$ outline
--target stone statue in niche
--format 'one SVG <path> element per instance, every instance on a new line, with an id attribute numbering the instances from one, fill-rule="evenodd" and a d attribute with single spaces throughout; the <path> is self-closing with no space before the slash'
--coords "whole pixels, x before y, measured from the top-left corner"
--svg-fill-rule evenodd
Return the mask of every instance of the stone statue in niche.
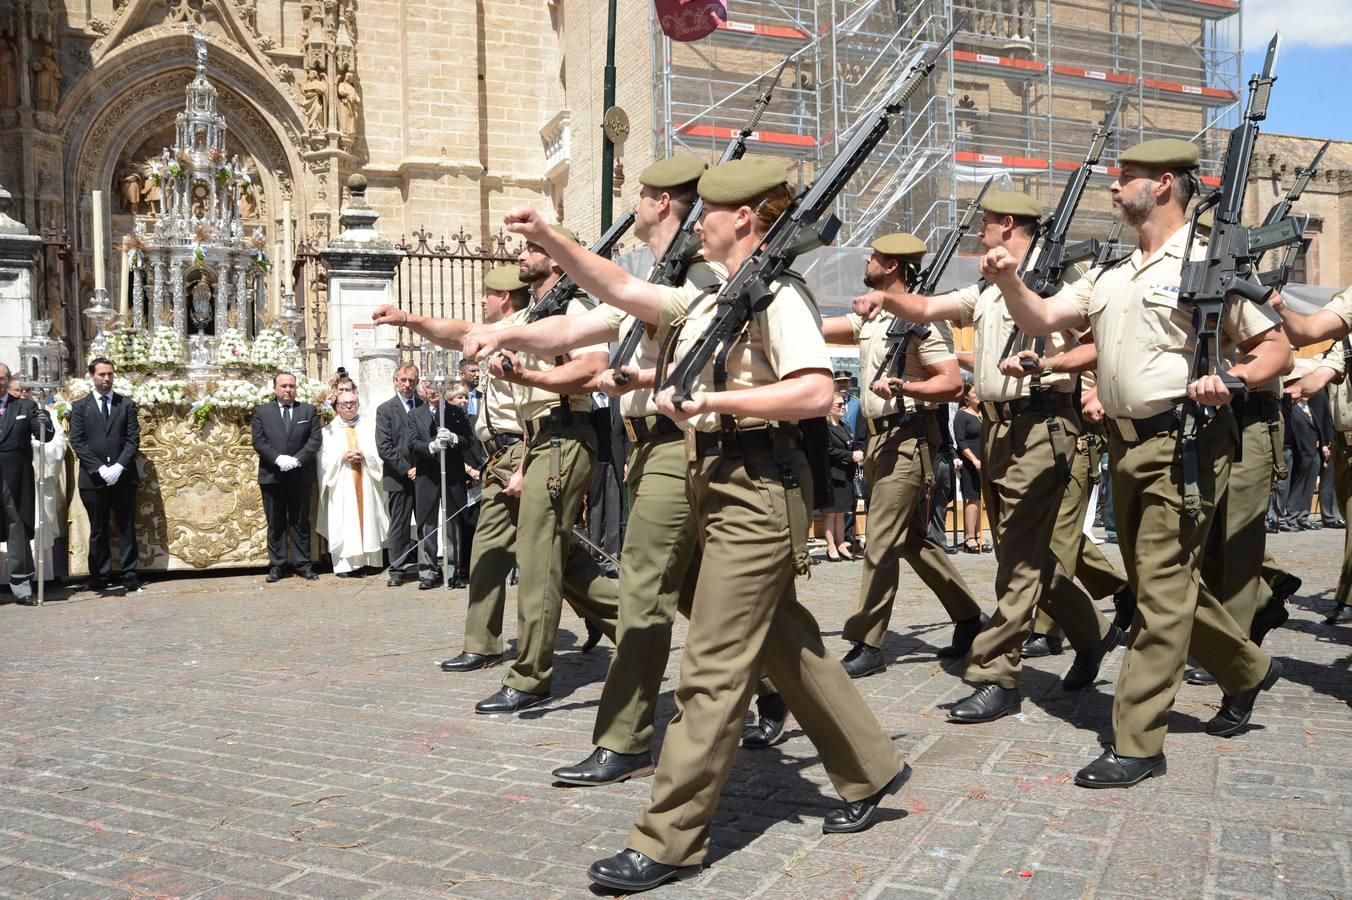
<path id="1" fill-rule="evenodd" d="M 326 130 L 326 113 L 327 87 L 323 72 L 319 65 L 307 71 L 306 80 L 301 84 L 302 106 L 306 121 L 307 130 L 313 132 Z"/>
<path id="2" fill-rule="evenodd" d="M 45 47 L 44 55 L 34 60 L 31 66 L 34 84 L 34 105 L 36 109 L 54 112 L 59 102 L 61 74 L 54 47 L 48 43 Z"/>
<path id="3" fill-rule="evenodd" d="M 345 135 L 355 136 L 357 129 L 357 119 L 361 101 L 355 82 L 354 74 L 349 70 L 337 86 L 339 130 Z"/>
<path id="4" fill-rule="evenodd" d="M 0 109 L 8 109 L 17 107 L 19 100 L 17 64 L 17 55 L 9 41 L 0 38 Z"/>

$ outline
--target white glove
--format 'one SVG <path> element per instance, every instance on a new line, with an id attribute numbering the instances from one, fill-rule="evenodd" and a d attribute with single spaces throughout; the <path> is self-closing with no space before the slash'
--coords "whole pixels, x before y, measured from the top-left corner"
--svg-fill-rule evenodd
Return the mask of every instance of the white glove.
<path id="1" fill-rule="evenodd" d="M 124 471 L 124 467 L 120 464 L 114 464 L 107 467 L 106 473 L 104 477 L 109 486 L 115 485 Z"/>
<path id="2" fill-rule="evenodd" d="M 111 467 L 107 466 L 100 466 L 97 471 L 101 479 L 103 479 L 105 483 L 111 483 L 112 479 L 110 472 Z"/>
<path id="3" fill-rule="evenodd" d="M 429 448 L 434 452 L 439 452 L 451 447 L 456 447 L 459 443 L 459 437 L 448 429 L 443 427 L 438 429 L 434 438 L 429 443 Z"/>
<path id="4" fill-rule="evenodd" d="M 278 455 L 276 459 L 277 466 L 281 471 L 286 472 L 290 471 L 299 467 L 299 462 L 294 457 L 287 455 Z"/>

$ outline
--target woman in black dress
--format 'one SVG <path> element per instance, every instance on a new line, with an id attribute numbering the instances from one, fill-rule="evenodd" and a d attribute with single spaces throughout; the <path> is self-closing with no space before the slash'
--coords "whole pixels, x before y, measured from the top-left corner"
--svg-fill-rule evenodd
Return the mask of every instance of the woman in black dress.
<path id="1" fill-rule="evenodd" d="M 832 498 L 829 504 L 823 508 L 823 525 L 828 557 L 831 561 L 850 560 L 856 558 L 849 552 L 844 536 L 845 515 L 852 509 L 855 503 L 853 488 L 854 474 L 863 453 L 856 448 L 853 434 L 843 423 L 846 400 L 844 393 L 837 393 L 828 414 L 829 447 L 828 454 L 830 463 Z"/>
<path id="2" fill-rule="evenodd" d="M 967 381 L 964 386 L 959 409 L 954 418 L 953 429 L 960 462 L 961 489 L 964 509 L 965 552 L 978 553 L 984 550 L 980 524 L 981 446 L 981 412 L 980 403 L 973 382 Z"/>

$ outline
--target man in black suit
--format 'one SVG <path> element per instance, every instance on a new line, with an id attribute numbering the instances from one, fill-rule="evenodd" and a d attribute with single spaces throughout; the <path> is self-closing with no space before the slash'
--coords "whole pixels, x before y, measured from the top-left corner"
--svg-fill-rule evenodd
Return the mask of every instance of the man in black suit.
<path id="1" fill-rule="evenodd" d="M 0 537 L 5 538 L 11 591 L 20 603 L 35 605 L 33 578 L 35 571 L 31 543 L 35 533 L 36 490 L 33 464 L 33 438 L 51 441 L 53 432 L 48 414 L 34 400 L 9 396 L 11 373 L 7 365 L 0 363 Z"/>
<path id="2" fill-rule="evenodd" d="M 1327 392 L 1321 391 L 1307 400 L 1314 420 L 1320 443 L 1321 467 L 1318 476 L 1318 492 L 1322 527 L 1338 529 L 1347 528 L 1339 510 L 1334 483 L 1333 446 L 1337 436 L 1333 424 Z"/>
<path id="3" fill-rule="evenodd" d="M 1313 527 L 1309 518 L 1316 481 L 1322 460 L 1318 430 L 1307 402 L 1303 399 L 1292 400 L 1286 410 L 1288 415 L 1287 424 L 1291 438 L 1293 458 L 1286 508 L 1286 525 L 1290 526 L 1289 530 L 1304 530 Z"/>
<path id="4" fill-rule="evenodd" d="M 453 404 L 445 404 L 445 426 L 441 426 L 441 402 L 434 400 L 414 410 L 410 422 L 412 459 L 416 469 L 415 500 L 419 539 L 423 540 L 419 547 L 419 590 L 436 588 L 441 577 L 436 558 L 437 539 L 430 536 L 436 526 L 441 499 L 441 455 L 444 454 L 447 478 L 446 516 L 454 514 L 466 504 L 468 480 L 463 452 L 474 436 L 466 412 Z M 465 587 L 469 559 L 451 559 L 456 567 L 449 584 L 452 588 Z M 459 524 L 463 519 L 462 513 L 441 537 L 451 549 L 458 547 Z M 460 556 L 452 550 L 452 556 Z"/>
<path id="5" fill-rule="evenodd" d="M 69 442 L 79 461 L 78 489 L 90 523 L 88 555 L 89 590 L 106 590 L 111 572 L 111 559 L 108 524 L 110 515 L 117 530 L 122 584 L 129 593 L 139 590 L 140 584 L 136 571 L 137 554 L 134 509 L 138 473 L 135 458 L 139 450 L 140 432 L 136 403 L 113 390 L 114 366 L 110 360 L 100 357 L 91 361 L 88 368 L 94 390 L 71 405 Z"/>
<path id="6" fill-rule="evenodd" d="M 313 404 L 296 401 L 297 379 L 291 372 L 281 372 L 274 376 L 273 384 L 276 401 L 260 404 L 255 410 L 252 423 L 252 444 L 259 456 L 258 478 L 267 522 L 269 565 L 268 584 L 281 580 L 287 562 L 288 534 L 296 572 L 307 580 L 316 580 L 318 576 L 312 571 L 310 533 L 310 503 L 316 480 L 316 458 L 322 439 L 320 419 Z"/>
<path id="7" fill-rule="evenodd" d="M 387 496 L 390 526 L 386 547 L 389 565 L 387 586 L 396 587 L 407 581 L 416 570 L 414 561 L 407 558 L 412 545 L 411 533 L 415 494 L 410 425 L 412 414 L 427 403 L 417 394 L 419 371 L 415 365 L 407 364 L 397 368 L 394 379 L 396 395 L 378 406 L 376 416 L 376 443 L 383 465 L 382 484 Z"/>

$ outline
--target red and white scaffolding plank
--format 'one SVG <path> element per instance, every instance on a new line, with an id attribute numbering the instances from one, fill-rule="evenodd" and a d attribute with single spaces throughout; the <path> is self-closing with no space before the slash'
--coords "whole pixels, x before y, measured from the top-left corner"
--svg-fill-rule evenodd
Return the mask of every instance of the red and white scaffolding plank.
<path id="1" fill-rule="evenodd" d="M 969 51 L 955 50 L 952 54 L 955 70 L 987 76 L 994 75 L 1004 78 L 1037 79 L 1047 77 L 1049 67 L 1043 62 Z M 1213 107 L 1228 105 L 1236 101 L 1236 95 L 1231 91 L 1208 86 L 1194 85 L 1152 78 L 1139 79 L 1140 87 L 1153 98 L 1169 99 Z M 1051 67 L 1051 77 L 1054 82 L 1072 85 L 1079 88 L 1098 87 L 1107 92 L 1115 92 L 1138 87 L 1138 79 L 1132 74 L 1054 63 Z"/>
<path id="2" fill-rule="evenodd" d="M 1050 160 L 1043 158 L 1014 156 L 964 151 L 957 151 L 954 155 L 955 162 L 960 166 L 999 168 L 1015 174 L 1034 174 L 1047 171 L 1071 173 L 1079 169 L 1081 162 L 1070 160 Z M 1104 178 L 1116 178 L 1120 171 L 1119 167 L 1099 165 L 1093 168 L 1094 176 Z M 1205 186 L 1216 187 L 1220 184 L 1219 178 L 1212 176 L 1204 176 L 1200 179 Z"/>

